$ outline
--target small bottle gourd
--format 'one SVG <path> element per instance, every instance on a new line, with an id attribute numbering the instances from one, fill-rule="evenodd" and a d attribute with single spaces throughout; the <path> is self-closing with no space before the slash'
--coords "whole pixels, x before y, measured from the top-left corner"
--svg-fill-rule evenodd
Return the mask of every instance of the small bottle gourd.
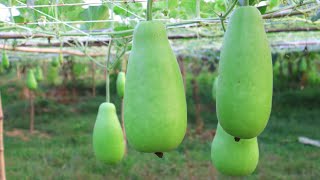
<path id="1" fill-rule="evenodd" d="M 2 65 L 3 69 L 5 69 L 9 68 L 10 64 L 10 63 L 9 59 L 5 50 L 3 50 L 2 53 Z"/>
<path id="2" fill-rule="evenodd" d="M 28 89 L 32 90 L 36 90 L 38 85 L 37 84 L 36 77 L 35 79 L 34 73 L 32 69 L 29 69 L 27 73 L 27 77 L 26 84 L 28 88 Z"/>
<path id="3" fill-rule="evenodd" d="M 115 164 L 121 161 L 124 155 L 125 150 L 125 146 L 123 133 L 116 113 L 116 109 L 113 103 L 105 102 L 100 105 L 93 132 L 93 148 L 96 158 L 101 161 L 107 163 L 111 164 Z"/>
<path id="4" fill-rule="evenodd" d="M 238 142 L 234 140 L 234 137 L 225 132 L 222 127 L 218 124 L 217 130 L 214 138 L 212 143 L 211 152 L 211 159 L 213 164 L 218 171 L 223 174 L 233 176 L 243 176 L 251 174 L 256 168 L 259 160 L 259 149 L 257 139 L 256 137 L 251 139 L 242 139 Z"/>
<path id="5" fill-rule="evenodd" d="M 120 98 L 123 98 L 125 89 L 125 79 L 126 81 L 125 73 L 123 72 L 119 72 L 117 78 L 116 85 L 117 93 Z"/>
<path id="6" fill-rule="evenodd" d="M 35 76 L 37 81 L 42 81 L 43 79 L 43 75 L 42 70 L 40 66 L 37 66 L 35 72 Z"/>

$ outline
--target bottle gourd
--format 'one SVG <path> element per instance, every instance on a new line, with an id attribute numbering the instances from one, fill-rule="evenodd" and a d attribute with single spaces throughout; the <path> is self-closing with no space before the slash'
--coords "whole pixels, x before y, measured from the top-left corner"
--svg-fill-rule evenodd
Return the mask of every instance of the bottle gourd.
<path id="1" fill-rule="evenodd" d="M 258 136 L 264 129 L 268 121 L 271 110 L 273 81 L 272 73 L 272 63 L 271 52 L 264 28 L 263 21 L 260 13 L 255 7 L 245 6 L 236 9 L 231 16 L 228 25 L 227 30 L 224 36 L 219 67 L 219 77 L 217 91 L 217 114 L 219 122 L 224 130 L 231 135 L 243 139 L 249 139 Z"/>
<path id="2" fill-rule="evenodd" d="M 116 85 L 117 93 L 120 98 L 123 98 L 125 89 L 125 79 L 126 81 L 125 73 L 123 72 L 119 72 L 117 78 Z"/>
<path id="3" fill-rule="evenodd" d="M 128 63 L 124 100 L 124 112 L 125 126 L 128 142 L 135 150 L 143 152 L 151 152 L 160 153 L 172 150 L 178 146 L 182 141 L 186 132 L 187 122 L 187 113 L 185 93 L 181 73 L 175 56 L 172 50 L 168 40 L 165 26 L 160 22 L 147 21 L 141 22 L 135 28 L 133 36 L 133 44 Z"/>
<path id="4" fill-rule="evenodd" d="M 93 148 L 96 158 L 103 162 L 111 164 L 115 164 L 121 161 L 124 155 L 125 150 L 125 146 L 123 133 L 116 112 L 115 106 L 111 103 L 105 102 L 100 105 L 93 132 Z"/>
<path id="5" fill-rule="evenodd" d="M 26 83 L 27 87 L 31 90 L 36 90 L 38 85 L 37 84 L 37 83 L 34 73 L 32 69 L 29 69 L 27 73 L 27 78 Z"/>
<path id="6" fill-rule="evenodd" d="M 256 137 L 251 139 L 243 139 L 238 142 L 235 141 L 233 136 L 230 135 L 225 132 L 222 127 L 218 123 L 217 131 L 212 143 L 211 152 L 211 158 L 212 162 L 217 170 L 221 173 L 226 175 L 235 176 L 243 176 L 251 174 L 256 168 L 259 160 L 259 151 L 257 139 Z"/>
<path id="7" fill-rule="evenodd" d="M 2 67 L 5 69 L 9 68 L 10 64 L 10 62 L 5 50 L 3 50 L 2 53 Z"/>

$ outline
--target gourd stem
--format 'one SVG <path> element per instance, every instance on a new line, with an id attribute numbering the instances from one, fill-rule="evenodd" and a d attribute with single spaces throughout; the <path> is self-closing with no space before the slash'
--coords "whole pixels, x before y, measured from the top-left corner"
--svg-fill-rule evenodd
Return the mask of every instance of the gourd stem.
<path id="1" fill-rule="evenodd" d="M 240 5 L 243 6 L 249 6 L 249 0 L 239 0 Z"/>
<path id="2" fill-rule="evenodd" d="M 152 19 L 152 6 L 153 0 L 148 0 L 147 3 L 147 11 L 146 15 L 147 13 L 147 18 L 146 19 L 147 21 L 151 21 Z"/>
<path id="3" fill-rule="evenodd" d="M 249 6 L 249 0 L 245 0 L 245 6 Z"/>
<path id="4" fill-rule="evenodd" d="M 110 60 L 111 56 L 111 49 L 112 43 L 112 39 L 110 39 L 109 43 L 108 52 L 106 66 L 106 102 L 110 102 L 110 92 L 109 79 L 109 75 L 108 64 Z"/>

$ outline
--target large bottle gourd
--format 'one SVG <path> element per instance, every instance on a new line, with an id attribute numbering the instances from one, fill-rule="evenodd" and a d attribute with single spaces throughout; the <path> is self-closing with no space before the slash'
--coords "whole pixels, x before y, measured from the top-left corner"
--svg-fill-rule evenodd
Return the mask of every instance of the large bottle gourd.
<path id="1" fill-rule="evenodd" d="M 219 67 L 219 77 L 217 91 L 217 114 L 219 122 L 225 131 L 229 134 L 235 137 L 247 139 L 258 136 L 264 129 L 268 121 L 271 110 L 272 98 L 272 63 L 271 52 L 264 28 L 263 21 L 260 12 L 254 7 L 239 7 L 234 11 L 231 17 L 224 37 L 221 55 L 221 61 Z"/>
<path id="2" fill-rule="evenodd" d="M 217 131 L 212 143 L 211 152 L 211 159 L 213 164 L 218 171 L 223 174 L 233 176 L 243 176 L 251 174 L 256 168 L 259 160 L 259 149 L 257 139 L 256 137 L 251 139 L 242 139 L 238 142 L 234 140 L 234 137 L 225 132 L 222 127 L 218 123 Z"/>
<path id="3" fill-rule="evenodd" d="M 167 37 L 165 26 L 160 22 L 146 21 L 148 22 L 140 22 L 135 28 L 133 36 L 133 44 L 129 59 L 126 78 L 126 82 L 124 100 L 124 113 L 126 134 L 129 144 L 138 151 L 147 152 L 162 152 L 169 151 L 177 147 L 182 141 L 186 132 L 187 120 L 187 112 L 185 95 L 182 77 L 176 58 L 172 50 Z"/>
<path id="4" fill-rule="evenodd" d="M 93 132 L 93 147 L 96 158 L 106 163 L 113 164 L 120 162 L 124 156 L 125 148 L 124 138 L 120 123 L 119 122 L 114 104 L 105 102 L 100 105 Z"/>

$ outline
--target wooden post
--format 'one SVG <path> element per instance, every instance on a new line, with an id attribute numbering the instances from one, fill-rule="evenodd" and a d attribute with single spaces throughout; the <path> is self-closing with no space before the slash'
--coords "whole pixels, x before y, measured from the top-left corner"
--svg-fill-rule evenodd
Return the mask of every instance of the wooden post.
<path id="1" fill-rule="evenodd" d="M 3 131 L 3 119 L 4 119 L 2 107 L 1 95 L 1 91 L 0 93 L 0 179 L 2 180 L 6 180 L 5 166 L 4 149 Z"/>
<path id="2" fill-rule="evenodd" d="M 30 105 L 30 127 L 29 132 L 32 134 L 34 131 L 34 100 L 33 93 L 30 89 L 29 91 L 29 93 L 30 97 L 29 95 Z"/>

